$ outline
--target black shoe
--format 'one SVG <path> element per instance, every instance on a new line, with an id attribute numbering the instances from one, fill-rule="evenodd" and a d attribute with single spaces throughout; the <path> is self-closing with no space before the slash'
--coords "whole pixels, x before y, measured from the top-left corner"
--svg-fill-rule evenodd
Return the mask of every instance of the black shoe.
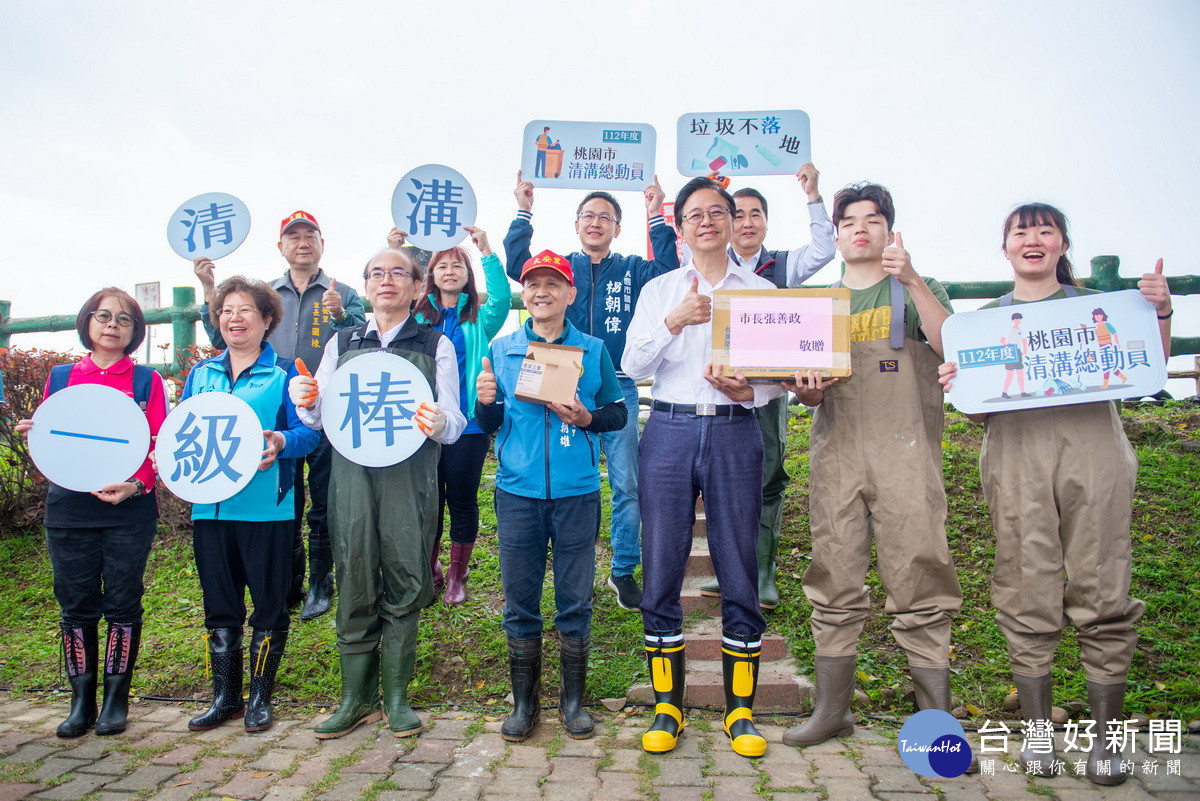
<path id="1" fill-rule="evenodd" d="M 636 581 L 632 575 L 620 575 L 610 574 L 607 585 L 616 592 L 618 604 L 621 608 L 628 610 L 638 610 L 642 601 L 643 594 Z"/>

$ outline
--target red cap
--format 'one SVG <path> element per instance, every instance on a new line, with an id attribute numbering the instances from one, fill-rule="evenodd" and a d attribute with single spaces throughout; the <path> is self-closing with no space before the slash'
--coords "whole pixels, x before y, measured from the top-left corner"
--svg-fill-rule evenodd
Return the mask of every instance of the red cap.
<path id="1" fill-rule="evenodd" d="M 282 220 L 280 227 L 280 238 L 290 228 L 298 224 L 306 224 L 310 225 L 316 229 L 318 233 L 322 233 L 320 227 L 314 216 L 304 210 L 298 210 Z"/>
<path id="2" fill-rule="evenodd" d="M 536 269 L 546 268 L 554 270 L 563 275 L 573 287 L 573 274 L 569 262 L 561 256 L 549 250 L 545 250 L 526 261 L 521 270 L 520 279 L 522 283 L 525 277 L 532 271 Z"/>

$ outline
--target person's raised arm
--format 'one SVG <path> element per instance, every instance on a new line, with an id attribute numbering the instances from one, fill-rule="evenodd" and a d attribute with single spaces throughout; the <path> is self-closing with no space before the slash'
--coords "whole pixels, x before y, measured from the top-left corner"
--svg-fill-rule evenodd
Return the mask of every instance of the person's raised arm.
<path id="1" fill-rule="evenodd" d="M 533 234 L 533 228 L 531 220 L 531 213 L 534 197 L 534 189 L 531 182 L 523 180 L 522 172 L 518 169 L 517 178 L 517 185 L 514 192 L 518 207 L 518 211 L 503 241 L 505 256 L 506 273 L 514 280 L 519 280 L 521 267 L 532 256 L 530 246 Z"/>
<path id="2" fill-rule="evenodd" d="M 913 268 L 909 254 L 903 245 L 901 233 L 897 231 L 894 235 L 894 242 L 883 251 L 883 268 L 888 274 L 897 278 L 913 300 L 921 321 L 921 328 L 929 344 L 939 357 L 943 356 L 941 333 L 942 325 L 951 312 L 945 308 L 922 278 Z"/>
<path id="3" fill-rule="evenodd" d="M 1160 258 L 1156 262 L 1153 272 L 1143 274 L 1138 283 L 1138 287 L 1144 298 L 1154 306 L 1163 343 L 1164 353 L 1165 358 L 1169 359 L 1171 354 L 1171 325 L 1173 313 L 1172 301 L 1169 287 L 1163 271 L 1164 261 Z"/>

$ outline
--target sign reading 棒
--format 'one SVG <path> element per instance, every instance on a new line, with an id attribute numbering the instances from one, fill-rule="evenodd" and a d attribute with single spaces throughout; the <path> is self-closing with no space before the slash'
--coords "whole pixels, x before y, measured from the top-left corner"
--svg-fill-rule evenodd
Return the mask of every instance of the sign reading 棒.
<path id="1" fill-rule="evenodd" d="M 432 388 L 422 372 L 411 362 L 395 353 L 376 351 L 349 359 L 337 369 L 327 385 L 320 390 L 323 428 L 333 447 L 348 460 L 365 467 L 385 467 L 404 461 L 419 449 L 426 439 L 414 420 L 420 403 L 434 401 Z"/>
<path id="2" fill-rule="evenodd" d="M 206 193 L 192 198 L 181 205 L 172 215 L 168 225 L 167 235 L 170 246 L 181 257 L 192 260 L 203 257 L 215 260 L 231 253 L 241 245 L 249 233 L 251 220 L 247 207 L 236 197 L 223 193 Z"/>
<path id="3" fill-rule="evenodd" d="M 51 481 L 67 489 L 79 492 L 93 492 L 112 484 L 129 480 L 146 459 L 150 444 L 150 431 L 145 414 L 134 400 L 121 391 L 103 385 L 84 384 L 67 387 L 51 395 L 36 410 L 28 438 L 30 454 L 38 469 Z"/>
<path id="4" fill-rule="evenodd" d="M 642 191 L 654 179 L 656 136 L 654 128 L 648 124 L 543 120 L 533 120 L 525 126 L 521 146 L 521 168 L 523 178 L 538 187 L 617 191 L 621 190 Z"/>
<path id="5" fill-rule="evenodd" d="M 752 175 L 781 175 L 794 174 L 811 159 L 811 138 L 809 117 L 805 112 L 798 110 L 689 113 L 682 115 L 677 121 L 677 168 L 682 175 L 695 177 L 714 173 Z"/>
<path id="6" fill-rule="evenodd" d="M 427 164 L 413 169 L 404 175 L 394 190 L 391 206 L 394 226 L 408 233 L 407 240 L 420 248 L 433 252 L 445 250 L 455 246 L 467 236 L 465 227 L 474 225 L 477 212 L 476 194 L 463 175 L 451 168 L 441 164 Z"/>
<path id="7" fill-rule="evenodd" d="M 156 440 L 155 454 L 160 478 L 177 497 L 192 503 L 218 503 L 236 495 L 253 479 L 264 450 L 263 428 L 256 413 L 245 401 L 227 392 L 204 392 L 190 397 L 174 408 L 164 422 Z"/>
<path id="8" fill-rule="evenodd" d="M 966 312 L 952 315 L 943 325 L 942 334 L 946 360 L 957 362 L 958 370 L 948 397 L 955 407 L 966 413 L 983 413 L 1044 406 L 1077 404 L 1156 394 L 1165 384 L 1167 375 L 1161 336 L 1153 307 L 1135 289 Z"/>
<path id="9" fill-rule="evenodd" d="M 798 370 L 813 370 L 832 377 L 850 376 L 849 339 L 849 313 L 850 291 L 845 289 L 787 289 L 783 290 L 717 290 L 713 297 L 713 363 L 742 372 L 747 378 L 774 380 L 791 379 Z"/>

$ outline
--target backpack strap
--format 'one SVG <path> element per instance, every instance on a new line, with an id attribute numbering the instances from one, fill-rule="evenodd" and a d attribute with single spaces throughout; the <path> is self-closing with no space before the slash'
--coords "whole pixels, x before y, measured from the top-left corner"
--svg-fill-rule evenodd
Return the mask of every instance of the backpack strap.
<path id="1" fill-rule="evenodd" d="M 48 395 L 51 395 L 58 391 L 65 388 L 68 384 L 70 373 L 74 365 L 70 364 L 65 364 L 53 367 L 50 372 L 48 386 Z"/>
<path id="2" fill-rule="evenodd" d="M 1079 294 L 1076 287 L 1068 284 L 1060 284 L 1060 288 L 1063 292 L 1065 297 L 1070 298 L 1077 297 Z M 1013 302 L 1015 290 L 1006 294 L 998 299 L 998 306 L 1003 307 L 1010 306 Z"/>
<path id="3" fill-rule="evenodd" d="M 153 379 L 155 375 L 154 370 L 147 365 L 135 364 L 133 370 L 133 398 L 144 412 L 148 407 Z"/>

